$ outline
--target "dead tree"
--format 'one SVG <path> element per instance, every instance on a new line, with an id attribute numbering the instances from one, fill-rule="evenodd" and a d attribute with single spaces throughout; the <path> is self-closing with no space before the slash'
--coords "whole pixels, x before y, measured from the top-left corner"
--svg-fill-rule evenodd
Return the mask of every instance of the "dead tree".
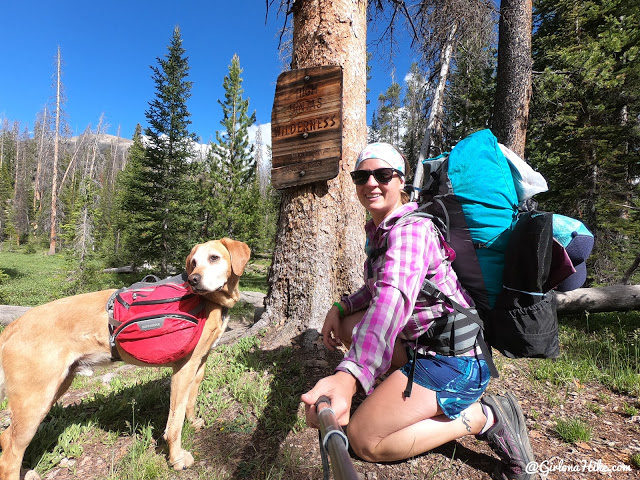
<path id="1" fill-rule="evenodd" d="M 57 228 L 57 215 L 58 211 L 57 200 L 58 196 L 57 172 L 59 159 L 60 141 L 61 109 L 61 60 L 60 47 L 58 47 L 57 54 L 56 96 L 55 128 L 54 137 L 54 152 L 52 178 L 51 212 L 50 242 L 48 255 L 52 255 L 56 253 Z"/>

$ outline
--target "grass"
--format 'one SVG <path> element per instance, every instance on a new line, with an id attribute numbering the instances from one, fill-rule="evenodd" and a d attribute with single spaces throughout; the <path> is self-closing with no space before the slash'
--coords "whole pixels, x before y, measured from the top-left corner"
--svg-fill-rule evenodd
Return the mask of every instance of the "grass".
<path id="1" fill-rule="evenodd" d="M 598 416 L 602 415 L 604 412 L 604 408 L 603 410 L 602 406 L 597 403 L 590 402 L 588 403 L 587 404 L 587 408 L 592 412 Z"/>
<path id="2" fill-rule="evenodd" d="M 207 438 L 215 447 L 215 454 L 207 455 L 206 446 L 195 442 L 196 435 L 187 424 L 183 430 L 183 442 L 196 456 L 196 466 L 188 478 L 223 480 L 234 478 L 295 478 L 304 468 L 299 453 L 284 441 L 287 435 L 301 431 L 306 425 L 298 401 L 305 377 L 292 348 L 262 349 L 259 337 L 243 338 L 234 345 L 220 345 L 209 357 L 198 401 L 198 414 L 203 420 Z M 78 458 L 83 452 L 83 444 L 99 442 L 106 452 L 120 451 L 123 440 L 128 443 L 125 456 L 112 455 L 107 476 L 102 480 L 158 478 L 162 480 L 176 477 L 167 463 L 166 446 L 161 438 L 167 418 L 170 369 L 146 368 L 120 372 L 106 384 L 93 378 L 77 377 L 71 391 L 83 390 L 89 392 L 80 404 L 66 407 L 55 406 L 40 427 L 25 456 L 25 462 L 43 475 L 64 460 Z M 640 393 L 640 312 L 564 316 L 560 318 L 561 356 L 557 359 L 532 359 L 523 363 L 509 362 L 528 374 L 534 389 L 546 398 L 549 406 L 554 407 L 567 401 L 568 393 L 596 381 L 611 390 L 637 397 Z M 65 295 L 69 288 L 67 265 L 63 257 L 34 254 L 0 252 L 0 303 L 15 305 L 34 305 Z M 565 443 L 588 442 L 591 438 L 591 427 L 579 418 L 556 419 L 554 431 Z M 138 279 L 120 275 L 97 273 L 80 287 L 87 290 L 129 284 Z M 247 269 L 240 288 L 267 292 L 266 267 Z M 602 415 L 611 398 L 607 393 L 601 392 L 585 407 L 595 415 Z M 235 437 L 257 439 L 237 441 L 244 447 L 248 441 L 251 452 L 239 456 L 229 444 Z M 252 316 L 253 306 L 240 304 L 230 311 L 232 316 Z M 637 415 L 640 403 L 631 401 L 623 406 L 625 416 Z M 540 412 L 531 412 L 536 425 L 542 420 Z M 206 455 L 206 465 L 199 465 L 199 457 Z M 640 465 L 638 455 L 629 462 Z"/>
<path id="3" fill-rule="evenodd" d="M 150 422 L 149 418 L 153 418 L 155 423 L 149 425 L 155 432 L 162 432 L 167 418 L 168 402 L 168 377 L 171 371 L 166 368 L 150 368 L 141 370 L 136 376 L 119 375 L 108 388 L 99 381 L 79 405 L 63 407 L 59 404 L 54 406 L 40 426 L 25 455 L 25 462 L 40 472 L 45 472 L 56 466 L 64 458 L 70 459 L 77 458 L 83 453 L 81 440 L 86 435 L 96 435 L 101 429 L 104 433 L 125 434 L 134 435 L 140 419 L 140 412 L 146 412 L 142 416 L 142 421 Z M 86 380 L 79 376 L 74 382 L 70 390 L 77 390 L 86 386 Z"/>
<path id="4" fill-rule="evenodd" d="M 52 256 L 47 256 L 43 254 L 29 254 L 9 252 L 0 252 L 0 268 L 4 275 L 0 280 L 0 304 L 24 306 L 33 306 L 53 300 L 62 296 L 66 273 L 66 265 L 63 257 L 58 255 Z"/>
<path id="5" fill-rule="evenodd" d="M 98 260 L 89 264 L 86 271 L 81 274 L 70 272 L 70 264 L 64 256 L 59 254 L 51 256 L 42 251 L 30 254 L 25 251 L 11 252 L 0 251 L 0 304 L 20 306 L 36 306 L 69 295 L 111 288 L 118 288 L 129 285 L 143 278 L 147 273 L 141 272 L 130 274 L 102 273 L 103 266 Z M 241 278 L 240 289 L 267 293 L 267 280 L 268 260 L 259 259 L 253 262 Z"/>
<path id="6" fill-rule="evenodd" d="M 640 312 L 619 313 L 616 312 L 560 317 L 560 333 L 561 355 L 557 360 L 533 360 L 531 371 L 533 379 L 562 387 L 596 381 L 614 391 L 636 396 L 640 395 Z"/>
<path id="7" fill-rule="evenodd" d="M 145 273 L 126 274 L 102 273 L 102 266 L 98 263 L 90 264 L 83 275 L 71 274 L 68 260 L 62 255 L 58 254 L 50 256 L 43 252 L 34 253 L 14 252 L 0 252 L 0 304 L 20 306 L 33 306 L 40 305 L 64 296 L 110 288 L 118 288 L 132 283 L 142 278 Z"/>
<path id="8" fill-rule="evenodd" d="M 631 405 L 625 402 L 623 405 L 623 410 L 624 414 L 629 416 L 630 417 L 636 416 L 640 414 L 640 410 L 637 406 Z"/>
<path id="9" fill-rule="evenodd" d="M 139 428 L 139 429 L 133 436 L 133 441 L 126 455 L 118 462 L 110 465 L 110 471 L 108 475 L 104 480 L 163 480 L 169 478 L 169 470 L 166 460 L 155 453 L 156 442 L 153 436 L 153 429 L 150 424 Z"/>
<path id="10" fill-rule="evenodd" d="M 589 442 L 591 439 L 593 428 L 588 424 L 582 420 L 577 418 L 572 418 L 568 419 L 560 419 L 556 421 L 555 431 L 560 438 L 566 443 Z"/>
<path id="11" fill-rule="evenodd" d="M 106 449 L 113 449 L 114 439 L 120 437 L 129 438 L 130 442 L 126 455 L 110 464 L 110 473 L 104 480 L 126 479 L 137 480 L 170 478 L 171 469 L 167 464 L 166 447 L 161 439 L 168 413 L 170 370 L 166 368 L 146 368 L 142 369 L 124 369 L 106 385 L 94 377 L 90 380 L 78 376 L 71 387 L 70 391 L 89 390 L 88 395 L 78 404 L 65 407 L 58 405 L 54 406 L 41 425 L 25 456 L 25 462 L 42 475 L 58 465 L 64 459 L 76 459 L 82 455 L 85 438 L 100 438 Z M 212 436 L 234 433 L 253 436 L 258 432 L 267 439 L 261 450 L 254 453 L 250 462 L 246 460 L 236 469 L 246 478 L 258 478 L 258 472 L 269 472 L 269 478 L 288 478 L 282 472 L 295 466 L 295 456 L 283 449 L 281 458 L 275 463 L 274 452 L 280 451 L 279 444 L 289 432 L 296 432 L 304 428 L 304 419 L 298 413 L 298 400 L 303 388 L 304 376 L 291 348 L 282 348 L 271 351 L 261 350 L 259 339 L 247 336 L 233 346 L 223 345 L 212 351 L 207 363 L 207 369 L 198 400 L 198 413 Z M 183 446 L 194 452 L 193 431 L 186 423 L 183 432 Z M 218 478 L 216 471 L 210 471 L 202 478 Z"/>

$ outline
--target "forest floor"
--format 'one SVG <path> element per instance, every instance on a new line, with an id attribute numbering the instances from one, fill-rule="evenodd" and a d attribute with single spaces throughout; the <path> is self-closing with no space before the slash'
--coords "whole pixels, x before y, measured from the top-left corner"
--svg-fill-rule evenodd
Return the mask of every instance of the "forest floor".
<path id="1" fill-rule="evenodd" d="M 532 367 L 529 360 L 509 360 L 499 357 L 500 378 L 491 382 L 489 392 L 500 393 L 510 390 L 518 397 L 525 414 L 532 444 L 543 478 L 556 479 L 640 479 L 640 471 L 633 461 L 640 455 L 640 416 L 629 414 L 629 405 L 640 407 L 636 398 L 614 392 L 597 383 L 582 386 L 577 380 L 561 390 L 556 386 L 532 380 L 528 372 Z M 158 477 L 184 480 L 203 479 L 322 479 L 323 475 L 317 430 L 301 427 L 280 428 L 274 435 L 273 429 L 262 428 L 262 420 L 247 424 L 247 428 L 225 429 L 217 425 L 230 425 L 244 414 L 240 404 L 225 410 L 215 424 L 190 433 L 190 444 L 197 461 L 192 468 L 177 473 L 166 469 Z M 369 463 L 352 456 L 355 469 L 363 480 L 438 479 L 489 480 L 498 460 L 486 443 L 468 436 L 406 461 L 390 463 Z M 114 467 L 129 451 L 133 442 L 131 436 L 117 435 L 106 443 L 102 435 L 83 439 L 82 454 L 71 460 L 64 460 L 42 477 L 47 480 L 141 479 L 156 478 L 155 474 L 119 475 Z M 318 379 L 331 373 L 341 356 L 329 353 L 319 345 L 316 354 L 303 353 L 303 349 L 294 345 L 291 361 L 301 364 L 298 394 L 310 389 Z M 556 420 L 565 416 L 582 420 L 593 429 L 589 440 L 567 443 L 556 433 Z M 137 367 L 115 364 L 94 381 L 126 373 L 136 375 Z M 62 399 L 63 405 L 78 405 L 90 387 L 68 392 Z M 229 338 L 236 338 L 249 324 L 241 321 L 231 324 Z M 166 446 L 159 437 L 155 449 L 166 462 Z M 300 404 L 295 414 L 299 426 L 304 410 Z M 260 350 L 269 351 L 269 344 L 263 343 Z M 168 378 L 161 381 L 168 392 Z M 37 478 L 32 470 L 25 478 Z M 359 395 L 354 403 L 355 407 L 363 398 Z"/>

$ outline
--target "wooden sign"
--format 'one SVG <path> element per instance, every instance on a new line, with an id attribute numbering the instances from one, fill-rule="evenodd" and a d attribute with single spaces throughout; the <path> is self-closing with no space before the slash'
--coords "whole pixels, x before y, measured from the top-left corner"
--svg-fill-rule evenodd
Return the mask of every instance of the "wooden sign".
<path id="1" fill-rule="evenodd" d="M 339 172 L 339 164 L 342 153 L 342 68 L 338 66 L 322 66 L 284 72 L 278 77 L 271 121 L 272 153 L 272 162 L 271 179 L 273 187 L 280 189 L 335 178 Z"/>

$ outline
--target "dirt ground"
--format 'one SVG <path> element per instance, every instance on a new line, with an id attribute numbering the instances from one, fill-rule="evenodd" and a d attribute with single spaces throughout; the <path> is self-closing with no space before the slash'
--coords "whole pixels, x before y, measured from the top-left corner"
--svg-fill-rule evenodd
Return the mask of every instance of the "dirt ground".
<path id="1" fill-rule="evenodd" d="M 535 386 L 528 381 L 525 372 L 529 367 L 526 360 L 506 360 L 499 363 L 501 377 L 491 382 L 489 391 L 495 393 L 511 390 L 519 398 L 527 419 L 531 441 L 543 478 L 556 479 L 640 479 L 640 470 L 631 466 L 630 456 L 640 453 L 640 416 L 630 416 L 624 413 L 624 404 L 638 406 L 638 399 L 618 394 L 597 385 L 574 385 L 561 391 L 551 385 Z M 256 430 L 244 432 L 223 432 L 211 427 L 195 433 L 196 463 L 192 469 L 171 474 L 171 478 L 186 480 L 209 478 L 261 478 L 322 479 L 322 471 L 317 431 L 307 428 L 299 432 L 284 432 L 281 438 L 266 437 Z M 443 479 L 490 480 L 497 459 L 486 443 L 469 436 L 407 461 L 392 463 L 367 463 L 352 456 L 356 471 L 365 480 Z M 114 461 L 124 455 L 131 440 L 122 436 L 108 451 L 99 440 L 83 445 L 84 452 L 80 458 L 50 471 L 44 478 L 48 480 L 94 479 L 106 476 Z M 574 444 L 564 443 L 554 431 L 555 419 L 563 416 L 579 417 L 593 427 L 591 441 Z M 298 357 L 304 364 L 305 384 L 310 387 L 321 377 L 330 373 L 340 358 L 319 348 L 317 354 Z M 291 465 L 289 475 L 270 478 L 268 470 L 249 477 L 242 470 L 243 463 L 258 456 L 265 458 L 267 470 L 269 462 L 286 462 Z M 230 337 L 237 337 L 245 326 L 233 324 Z M 211 464 L 216 465 L 216 476 L 208 472 Z M 63 400 L 72 403 L 79 399 L 70 397 Z M 224 474 L 220 468 L 222 464 L 226 465 Z M 134 368 L 122 365 L 114 368 Z M 356 399 L 355 405 L 362 401 L 361 397 Z M 239 413 L 230 411 L 228 416 Z"/>

